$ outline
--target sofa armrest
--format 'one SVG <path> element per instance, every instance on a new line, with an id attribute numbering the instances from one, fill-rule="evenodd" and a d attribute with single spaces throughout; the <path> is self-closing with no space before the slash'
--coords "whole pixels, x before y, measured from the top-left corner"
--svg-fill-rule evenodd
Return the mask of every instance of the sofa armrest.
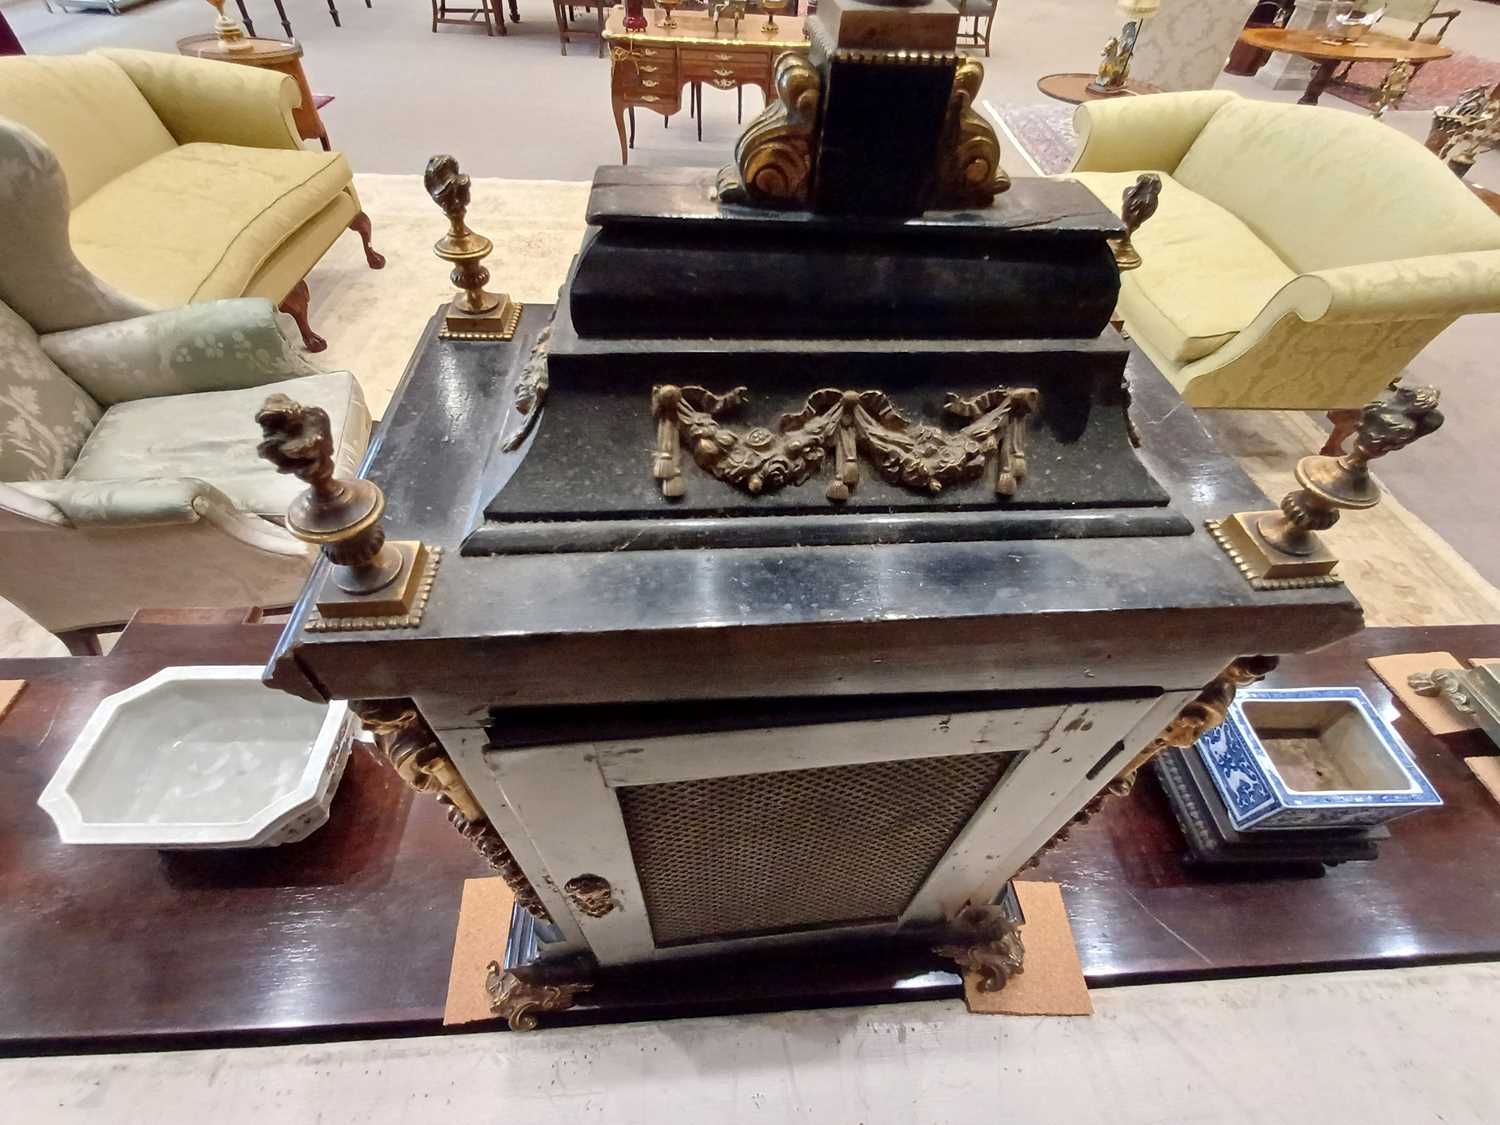
<path id="1" fill-rule="evenodd" d="M 236 64 L 146 51 L 107 49 L 96 51 L 121 67 L 140 91 L 177 143 L 212 142 L 260 148 L 302 148 L 291 110 L 302 100 L 295 80 L 283 73 Z"/>
<path id="2" fill-rule="evenodd" d="M 1318 271 L 1300 276 L 1288 284 L 1272 303 L 1284 298 L 1303 320 L 1354 323 L 1441 318 L 1452 319 L 1472 313 L 1500 312 L 1500 250 L 1482 250 L 1370 263 Z"/>
<path id="3" fill-rule="evenodd" d="M 281 315 L 263 298 L 238 298 L 194 304 L 131 319 L 49 334 L 39 339 L 45 354 L 97 401 L 105 405 L 151 397 L 246 388 L 316 373 L 320 370 L 305 360 L 283 329 Z"/>
<path id="4" fill-rule="evenodd" d="M 1122 97 L 1079 104 L 1073 122 L 1080 146 L 1071 171 L 1174 171 L 1211 116 L 1238 96 L 1224 91 L 1195 91 Z"/>

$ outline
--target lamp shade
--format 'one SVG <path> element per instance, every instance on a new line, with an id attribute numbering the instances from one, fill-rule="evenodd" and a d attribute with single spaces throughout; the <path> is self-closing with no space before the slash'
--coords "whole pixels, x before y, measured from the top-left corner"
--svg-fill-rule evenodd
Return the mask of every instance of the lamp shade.
<path id="1" fill-rule="evenodd" d="M 1117 0 L 1117 9 L 1121 17 L 1127 21 L 1147 18 L 1156 15 L 1160 8 L 1161 0 Z"/>

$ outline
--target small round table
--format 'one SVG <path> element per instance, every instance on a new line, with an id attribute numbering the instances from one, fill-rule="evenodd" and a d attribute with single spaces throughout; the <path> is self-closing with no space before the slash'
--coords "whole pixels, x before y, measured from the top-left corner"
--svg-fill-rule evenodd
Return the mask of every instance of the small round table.
<path id="1" fill-rule="evenodd" d="M 291 110 L 300 138 L 318 140 L 325 151 L 331 150 L 329 139 L 317 109 L 331 101 L 331 97 L 317 97 L 311 92 L 300 61 L 304 50 L 297 41 L 285 41 L 248 37 L 238 41 L 246 45 L 243 49 L 231 50 L 212 33 L 184 37 L 176 42 L 181 55 L 230 62 L 277 71 L 293 78 L 301 93 L 301 104 Z"/>
<path id="2" fill-rule="evenodd" d="M 1045 95 L 1070 104 L 1074 104 L 1129 95 L 1139 95 L 1160 92 L 1157 88 L 1149 84 L 1127 80 L 1123 88 L 1113 93 L 1099 93 L 1088 89 L 1088 85 L 1097 77 L 1095 73 L 1070 72 L 1045 75 L 1037 81 L 1037 89 Z"/>
<path id="3" fill-rule="evenodd" d="M 1299 99 L 1299 104 L 1316 104 L 1331 80 L 1338 66 L 1347 62 L 1377 61 L 1388 62 L 1408 61 L 1418 65 L 1452 56 L 1452 50 L 1437 44 L 1418 42 L 1369 31 L 1351 43 L 1334 43 L 1325 41 L 1326 32 L 1317 30 L 1258 27 L 1243 30 L 1239 41 L 1258 48 L 1289 53 L 1309 60 L 1315 65 L 1304 93 Z"/>

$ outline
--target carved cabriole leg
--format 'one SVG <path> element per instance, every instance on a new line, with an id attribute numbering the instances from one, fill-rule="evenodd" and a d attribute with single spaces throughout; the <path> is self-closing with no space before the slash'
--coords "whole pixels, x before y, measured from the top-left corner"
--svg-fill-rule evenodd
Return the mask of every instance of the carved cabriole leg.
<path id="1" fill-rule="evenodd" d="M 993 992 L 1002 990 L 1012 977 L 1022 973 L 1025 951 L 1019 929 L 995 907 L 968 907 L 953 920 L 953 939 L 948 943 L 934 947 L 934 952 L 956 962 L 962 972 L 975 971 L 979 977 L 977 986 L 980 991 Z"/>
<path id="2" fill-rule="evenodd" d="M 326 341 L 311 329 L 308 318 L 310 299 L 310 291 L 305 279 L 299 281 L 283 300 L 279 306 L 280 310 L 292 316 L 297 325 L 305 347 L 310 352 L 316 353 L 325 350 L 327 346 Z"/>
<path id="3" fill-rule="evenodd" d="M 1162 732 L 1142 749 L 1112 781 L 1083 807 L 1067 824 L 1051 837 L 1025 865 L 1028 869 L 1037 865 L 1043 856 L 1067 838 L 1072 828 L 1085 824 L 1100 811 L 1109 797 L 1129 795 L 1139 770 L 1165 749 L 1173 747 L 1185 750 L 1192 747 L 1203 734 L 1222 723 L 1239 687 L 1261 680 L 1278 666 L 1279 658 L 1274 656 L 1248 656 L 1236 659 L 1192 701 L 1186 705 Z"/>
<path id="4" fill-rule="evenodd" d="M 374 737 L 379 758 L 394 770 L 412 789 L 434 795 L 447 809 L 449 821 L 511 888 L 517 903 L 532 916 L 551 923 L 550 916 L 504 842 L 485 817 L 475 798 L 431 729 L 410 699 L 354 700 L 349 704 Z"/>
<path id="5" fill-rule="evenodd" d="M 372 234 L 372 226 L 371 221 L 365 212 L 359 211 L 350 223 L 349 228 L 359 234 L 369 268 L 376 270 L 382 269 L 386 263 L 385 257 L 374 249 L 371 244 Z"/>
<path id="6" fill-rule="evenodd" d="M 537 1014 L 544 1012 L 560 1011 L 573 1006 L 577 993 L 589 990 L 593 986 L 587 982 L 549 983 L 534 983 L 523 979 L 512 971 L 503 971 L 498 963 L 492 961 L 488 964 L 485 985 L 491 1011 L 506 1018 L 510 1031 L 534 1031 L 538 1025 Z"/>

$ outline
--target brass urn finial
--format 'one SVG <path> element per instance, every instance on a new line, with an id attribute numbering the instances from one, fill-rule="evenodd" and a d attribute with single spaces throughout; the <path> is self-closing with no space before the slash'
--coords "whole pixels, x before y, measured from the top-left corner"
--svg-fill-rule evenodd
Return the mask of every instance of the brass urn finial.
<path id="1" fill-rule="evenodd" d="M 1237 513 L 1225 521 L 1210 521 L 1209 530 L 1235 561 L 1242 573 L 1258 588 L 1331 584 L 1339 580 L 1330 576 L 1338 561 L 1324 546 L 1316 533 L 1334 527 L 1344 509 L 1363 510 L 1376 506 L 1382 493 L 1367 469 L 1371 461 L 1398 450 L 1437 430 L 1443 423 L 1438 390 L 1431 386 L 1405 387 L 1394 383 L 1381 397 L 1363 406 L 1351 453 L 1341 456 L 1316 455 L 1303 458 L 1295 468 L 1299 488 L 1285 495 L 1277 511 Z"/>
<path id="2" fill-rule="evenodd" d="M 323 618 L 355 618 L 365 627 L 416 624 L 430 588 L 437 555 L 418 541 L 387 541 L 382 523 L 386 496 L 376 484 L 362 479 L 347 480 L 336 477 L 330 421 L 323 408 L 303 405 L 280 393 L 270 395 L 255 416 L 264 436 L 256 451 L 282 473 L 290 473 L 310 486 L 288 506 L 286 529 L 299 540 L 317 545 L 332 565 L 332 581 L 341 593 L 319 601 L 316 608 Z"/>
<path id="3" fill-rule="evenodd" d="M 1160 177 L 1154 173 L 1143 173 L 1123 194 L 1121 215 L 1125 228 L 1125 234 L 1121 239 L 1109 241 L 1118 267 L 1122 271 L 1137 269 L 1142 263 L 1140 255 L 1133 245 L 1132 237 L 1136 230 L 1156 212 L 1162 185 Z"/>
<path id="4" fill-rule="evenodd" d="M 466 213 L 470 204 L 471 179 L 461 172 L 456 159 L 450 155 L 436 155 L 429 161 L 424 176 L 425 189 L 449 220 L 449 231 L 433 245 L 436 256 L 454 265 L 450 278 L 460 292 L 450 303 L 446 316 L 446 334 L 462 338 L 507 340 L 512 339 L 521 308 L 505 294 L 492 294 L 484 289 L 491 275 L 482 262 L 493 249 L 492 240 L 471 230 L 466 223 Z"/>

